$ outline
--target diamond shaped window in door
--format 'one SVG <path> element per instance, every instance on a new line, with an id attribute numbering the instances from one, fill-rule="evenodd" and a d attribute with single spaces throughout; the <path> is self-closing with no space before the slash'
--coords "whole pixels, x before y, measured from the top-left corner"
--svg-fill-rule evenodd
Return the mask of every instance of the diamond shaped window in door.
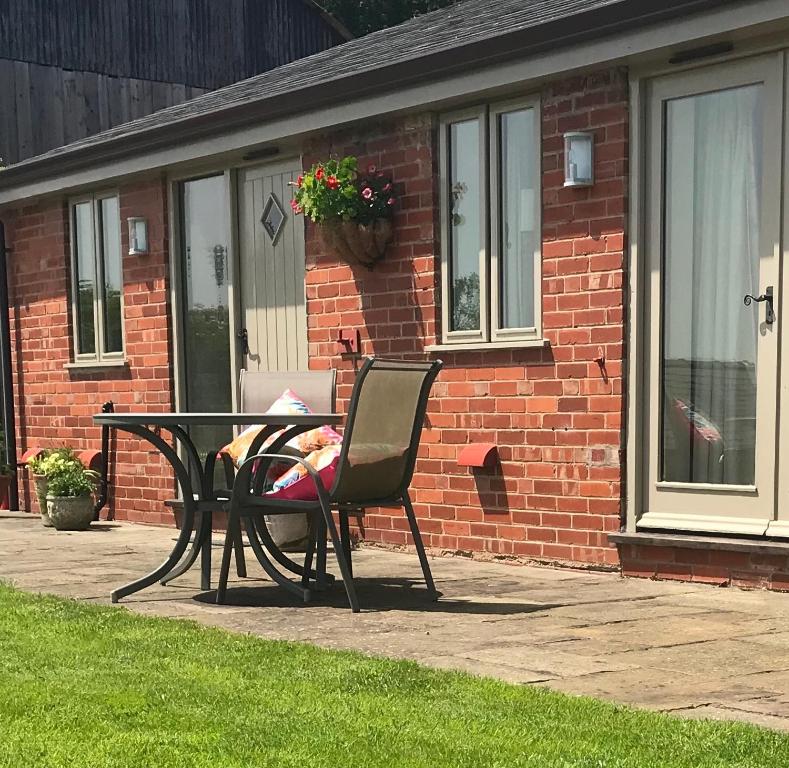
<path id="1" fill-rule="evenodd" d="M 261 219 L 263 225 L 273 244 L 277 241 L 285 222 L 286 216 L 275 195 L 271 193 L 266 202 Z"/>

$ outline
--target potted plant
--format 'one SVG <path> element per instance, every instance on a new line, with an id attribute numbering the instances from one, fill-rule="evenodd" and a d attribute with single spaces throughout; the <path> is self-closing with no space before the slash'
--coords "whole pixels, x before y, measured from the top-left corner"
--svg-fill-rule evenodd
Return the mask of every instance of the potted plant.
<path id="1" fill-rule="evenodd" d="M 318 225 L 325 245 L 339 257 L 351 263 L 356 261 L 370 267 L 383 256 L 393 234 L 391 218 L 397 201 L 391 179 L 371 165 L 364 174 L 359 174 L 357 157 L 349 156 L 339 160 L 333 159 L 315 164 L 294 182 L 296 189 L 291 205 L 296 214 L 302 213 Z"/>
<path id="2" fill-rule="evenodd" d="M 27 466 L 31 473 L 43 525 L 50 528 L 52 524 L 47 509 L 48 476 L 69 464 L 83 467 L 80 461 L 71 448 L 64 447 L 55 449 L 45 449 L 27 461 Z"/>
<path id="3" fill-rule="evenodd" d="M 47 511 L 53 526 L 58 530 L 86 530 L 94 518 L 94 504 L 93 499 L 94 483 L 99 474 L 94 471 L 87 469 L 79 461 L 75 462 L 68 461 L 47 472 L 48 489 L 47 494 Z"/>

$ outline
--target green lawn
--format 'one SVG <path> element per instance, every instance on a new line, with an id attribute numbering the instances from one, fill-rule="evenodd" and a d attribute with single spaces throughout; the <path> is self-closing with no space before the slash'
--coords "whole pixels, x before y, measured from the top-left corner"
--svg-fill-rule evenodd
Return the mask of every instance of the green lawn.
<path id="1" fill-rule="evenodd" d="M 136 768 L 272 767 L 345 768 L 404 766 L 492 767 L 507 766 L 610 768 L 621 766 L 665 767 L 748 766 L 789 766 L 789 737 L 742 725 L 688 721 L 466 675 L 429 670 L 410 662 L 368 658 L 358 654 L 320 650 L 313 646 L 267 641 L 204 628 L 189 622 L 143 618 L 120 609 L 100 608 L 54 598 L 27 595 L 0 585 L 0 766 L 18 768 L 130 766 Z M 347 631 L 353 632 L 354 616 L 347 612 Z"/>

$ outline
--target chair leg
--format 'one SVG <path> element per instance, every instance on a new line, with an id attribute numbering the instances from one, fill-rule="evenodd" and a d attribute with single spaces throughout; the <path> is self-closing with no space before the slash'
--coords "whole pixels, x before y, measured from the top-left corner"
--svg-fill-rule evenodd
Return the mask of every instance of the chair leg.
<path id="1" fill-rule="evenodd" d="M 314 516 L 308 518 L 308 540 L 306 548 L 302 578 L 302 584 L 305 588 L 309 586 L 309 579 L 312 567 L 312 563 L 315 552 L 317 540 L 316 535 L 316 531 L 319 526 L 318 521 Z"/>
<path id="2" fill-rule="evenodd" d="M 240 528 L 240 515 L 238 510 L 232 503 L 228 514 L 227 529 L 224 543 L 223 554 L 216 597 L 216 603 L 220 604 L 224 603 L 229 575 L 231 560 L 236 539 L 240 537 L 241 533 Z"/>
<path id="3" fill-rule="evenodd" d="M 236 564 L 236 570 L 239 578 L 247 578 L 247 573 L 243 541 L 241 528 L 240 524 L 233 533 L 233 546 Z"/>
<path id="4" fill-rule="evenodd" d="M 327 530 L 325 522 L 322 515 L 316 520 L 316 563 L 317 581 L 319 585 L 325 585 L 329 582 L 326 570 L 327 552 Z"/>
<path id="5" fill-rule="evenodd" d="M 347 562 L 350 575 L 353 579 L 353 573 L 352 550 L 350 533 L 349 520 L 348 514 L 342 511 L 339 512 L 340 532 L 340 539 Z"/>
<path id="6" fill-rule="evenodd" d="M 410 498 L 407 492 L 403 495 L 403 503 L 406 513 L 414 542 L 417 552 L 428 591 L 433 599 L 437 599 L 441 594 L 436 590 L 428 560 L 425 551 L 421 536 Z"/>
<path id="7" fill-rule="evenodd" d="M 334 521 L 330 507 L 321 503 L 321 507 L 327 528 L 342 577 L 346 592 L 353 613 L 356 613 L 360 611 L 359 605 L 353 581 L 338 533 Z"/>

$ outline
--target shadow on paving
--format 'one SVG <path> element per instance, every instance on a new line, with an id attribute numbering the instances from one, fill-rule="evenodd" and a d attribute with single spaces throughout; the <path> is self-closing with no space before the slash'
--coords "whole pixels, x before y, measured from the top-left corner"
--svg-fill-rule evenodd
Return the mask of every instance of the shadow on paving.
<path id="1" fill-rule="evenodd" d="M 538 604 L 506 602 L 487 602 L 441 598 L 437 601 L 430 600 L 421 582 L 408 579 L 374 579 L 356 578 L 355 583 L 362 612 L 383 612 L 401 610 L 440 614 L 444 613 L 455 614 L 511 616 L 537 612 L 559 607 L 559 604 Z M 295 597 L 279 588 L 266 586 L 230 586 L 227 591 L 225 605 L 238 607 L 281 608 L 291 608 L 301 605 Z M 350 609 L 341 583 L 315 594 L 305 608 L 312 607 Z M 194 595 L 194 600 L 204 603 L 215 604 L 216 592 L 212 591 Z"/>

